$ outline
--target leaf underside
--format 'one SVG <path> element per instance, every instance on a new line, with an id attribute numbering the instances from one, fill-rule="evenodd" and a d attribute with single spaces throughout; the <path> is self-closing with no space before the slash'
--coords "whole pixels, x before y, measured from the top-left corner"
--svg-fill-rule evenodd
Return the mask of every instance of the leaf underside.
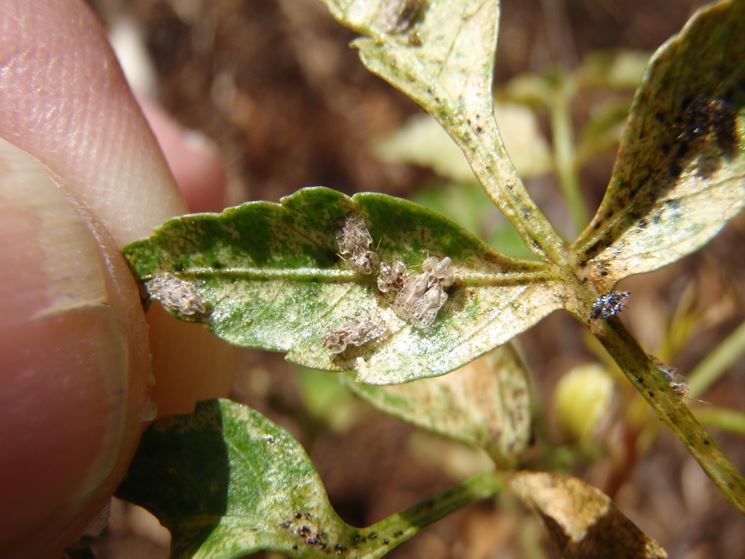
<path id="1" fill-rule="evenodd" d="M 440 378 L 422 379 L 410 383 L 390 386 L 376 386 L 354 382 L 351 376 L 342 375 L 343 382 L 354 392 L 377 408 L 425 429 L 485 450 L 500 468 L 514 467 L 528 443 L 531 429 L 529 376 L 524 364 L 512 344 L 506 344 L 460 369 Z"/>
<path id="2" fill-rule="evenodd" d="M 721 2 L 697 13 L 679 34 L 662 46 L 653 57 L 643 83 L 637 92 L 608 190 L 593 220 L 574 245 L 575 258 L 586 274 L 604 291 L 624 277 L 662 267 L 695 250 L 712 238 L 745 204 L 745 63 L 745 2 Z"/>
<path id="3" fill-rule="evenodd" d="M 450 372 L 511 338 L 562 305 L 561 286 L 543 263 L 515 260 L 499 254 L 451 221 L 404 200 L 379 194 L 360 193 L 351 198 L 327 188 L 313 186 L 282 199 L 281 203 L 253 202 L 226 210 L 221 214 L 197 214 L 167 221 L 148 239 L 129 244 L 123 251 L 138 279 L 145 281 L 169 273 L 188 286 L 207 312 L 185 315 L 174 308 L 168 309 L 179 318 L 202 322 L 217 336 L 235 345 L 286 352 L 289 360 L 308 367 L 335 371 L 354 370 L 359 380 L 373 384 L 399 383 Z M 347 260 L 340 257 L 336 237 L 348 215 L 361 215 L 373 238 L 372 246 L 382 261 L 402 261 L 411 273 L 419 272 L 425 257 L 451 258 L 456 281 L 447 289 L 448 297 L 432 325 L 422 329 L 393 311 L 391 300 L 377 289 L 375 276 L 352 271 Z M 323 345 L 329 332 L 342 326 L 351 318 L 368 320 L 381 326 L 382 334 L 368 342 L 335 354 Z"/>

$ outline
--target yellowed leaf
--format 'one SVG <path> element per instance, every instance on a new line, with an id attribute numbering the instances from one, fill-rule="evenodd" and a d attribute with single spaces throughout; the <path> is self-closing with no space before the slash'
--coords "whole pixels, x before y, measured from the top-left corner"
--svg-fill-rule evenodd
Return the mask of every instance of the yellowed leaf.
<path id="1" fill-rule="evenodd" d="M 528 373 L 516 350 L 511 344 L 507 344 L 462 368 L 445 376 L 418 380 L 406 384 L 385 386 L 365 385 L 353 382 L 351 375 L 344 377 L 345 383 L 357 394 L 379 409 L 426 429 L 465 443 L 484 448 L 497 464 L 503 467 L 513 466 L 528 444 L 531 423 Z"/>

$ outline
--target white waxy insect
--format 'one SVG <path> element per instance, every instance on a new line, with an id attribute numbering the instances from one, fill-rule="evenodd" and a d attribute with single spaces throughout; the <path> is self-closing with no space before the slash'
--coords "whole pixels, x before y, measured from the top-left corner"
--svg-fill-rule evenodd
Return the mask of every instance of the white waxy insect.
<path id="1" fill-rule="evenodd" d="M 423 329 L 431 326 L 434 322 L 439 311 L 448 299 L 448 295 L 445 289 L 454 283 L 454 275 L 450 267 L 451 260 L 447 256 L 441 260 L 435 257 L 429 257 L 422 264 L 423 272 L 406 278 L 403 287 L 394 300 L 393 307 L 398 315 L 410 321 L 414 327 Z"/>
<path id="2" fill-rule="evenodd" d="M 372 274 L 378 264 L 378 256 L 371 248 L 373 240 L 363 218 L 357 214 L 350 214 L 345 217 L 343 225 L 337 232 L 336 239 L 340 255 L 351 269 L 356 272 L 367 275 Z"/>
<path id="3" fill-rule="evenodd" d="M 163 273 L 155 276 L 144 284 L 151 298 L 157 299 L 167 311 L 190 317 L 205 314 L 206 307 L 202 299 L 196 290 L 192 283 L 180 279 L 176 276 L 170 273 Z"/>
<path id="4" fill-rule="evenodd" d="M 400 261 L 394 261 L 390 264 L 386 262 L 381 262 L 378 273 L 377 280 L 377 284 L 378 288 L 381 293 L 396 293 L 400 292 L 404 285 L 406 271 L 406 267 L 404 263 Z"/>
<path id="5" fill-rule="evenodd" d="M 341 326 L 335 329 L 329 330 L 325 335 L 323 343 L 324 347 L 333 353 L 338 354 L 344 352 L 349 345 L 359 347 L 379 337 L 385 333 L 386 329 L 382 323 L 373 321 L 369 319 L 359 319 L 350 317 L 345 319 Z"/>

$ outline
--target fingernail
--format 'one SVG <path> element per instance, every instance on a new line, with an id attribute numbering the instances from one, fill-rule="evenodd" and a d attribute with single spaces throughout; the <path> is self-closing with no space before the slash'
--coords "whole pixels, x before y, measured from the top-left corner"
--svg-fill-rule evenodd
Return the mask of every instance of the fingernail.
<path id="1" fill-rule="evenodd" d="M 108 304 L 104 272 L 95 240 L 71 203 L 34 158 L 0 139 L 0 260 L 4 267 L 0 280 L 0 375 L 4 387 L 0 391 L 0 492 L 3 496 L 2 533 L 27 538 L 54 520 L 74 513 L 111 470 L 120 448 L 126 414 L 128 362 L 127 348 L 119 320 Z"/>
<path id="2" fill-rule="evenodd" d="M 64 194 L 49 177 L 43 167 L 26 153 L 5 141 L 0 141 L 0 233 L 3 240 L 4 266 L 10 273 L 0 275 L 0 289 L 6 299 L 2 304 L 5 311 L 0 317 L 0 324 L 27 319 L 40 313 L 49 314 L 80 306 L 105 303 L 107 297 L 103 270 L 94 239 L 76 211 Z"/>

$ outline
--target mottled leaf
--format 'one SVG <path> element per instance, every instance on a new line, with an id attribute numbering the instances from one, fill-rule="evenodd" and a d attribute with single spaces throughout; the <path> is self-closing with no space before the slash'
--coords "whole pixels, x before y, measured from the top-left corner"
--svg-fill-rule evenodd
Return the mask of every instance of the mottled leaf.
<path id="1" fill-rule="evenodd" d="M 480 112 L 485 116 L 491 113 L 491 86 L 499 9 L 497 0 L 466 0 L 458 2 L 443 0 L 323 0 L 338 21 L 367 36 L 354 41 L 353 45 L 358 49 L 363 62 L 369 69 L 392 83 L 425 108 L 441 106 L 445 104 L 470 112 Z"/>
<path id="2" fill-rule="evenodd" d="M 618 510 L 609 497 L 597 489 L 576 478 L 560 474 L 521 472 L 512 478 L 511 487 L 527 505 L 534 509 L 542 518 L 554 543 L 559 547 L 563 559 L 596 559 L 600 557 L 639 559 L 653 559 L 666 558 L 667 554 L 659 544 L 645 534 Z"/>
<path id="3" fill-rule="evenodd" d="M 355 370 L 360 381 L 376 384 L 397 383 L 450 372 L 513 337 L 561 305 L 561 285 L 542 263 L 513 260 L 497 253 L 453 223 L 412 203 L 380 194 L 359 194 L 351 198 L 323 187 L 304 189 L 278 203 L 253 202 L 216 214 L 202 214 L 173 219 L 158 228 L 151 238 L 125 246 L 124 253 L 138 278 L 144 282 L 165 274 L 191 286 L 187 291 L 179 284 L 179 292 L 195 293 L 206 312 L 186 315 L 176 306 L 168 310 L 184 320 L 201 321 L 219 337 L 235 345 L 287 352 L 288 359 L 301 365 L 328 370 Z M 392 298 L 380 291 L 374 276 L 350 270 L 349 258 L 341 258 L 336 238 L 348 215 L 360 216 L 372 235 L 370 248 L 381 262 L 402 261 L 412 275 L 420 272 L 427 256 L 450 257 L 455 282 L 447 288 L 447 300 L 432 324 L 423 328 L 394 312 Z M 375 326 L 337 354 L 329 348 L 329 334 L 348 328 L 355 320 Z"/>
<path id="4" fill-rule="evenodd" d="M 354 528 L 342 521 L 331 507 L 321 481 L 304 450 L 294 438 L 257 412 L 243 405 L 224 400 L 199 403 L 194 414 L 160 419 L 146 431 L 134 462 L 116 495 L 149 509 L 172 532 L 172 557 L 189 558 L 232 559 L 261 551 L 274 551 L 293 557 L 310 559 L 336 557 L 355 559 L 370 559 L 381 557 L 428 525 L 456 509 L 479 499 L 496 494 L 502 482 L 492 474 L 474 478 L 436 497 L 366 528 Z"/>
<path id="5" fill-rule="evenodd" d="M 353 41 L 364 65 L 407 95 L 438 121 L 463 151 L 475 175 L 499 209 L 516 229 L 531 251 L 541 258 L 559 259 L 557 248 L 560 242 L 539 209 L 528 195 L 505 149 L 494 114 L 492 87 L 500 2 L 493 0 L 324 0 L 335 18 L 341 23 L 366 36 Z"/>
<path id="6" fill-rule="evenodd" d="M 573 247 L 579 265 L 600 289 L 608 290 L 619 280 L 631 274 L 649 271 L 670 263 L 695 250 L 715 235 L 745 205 L 745 64 L 745 2 L 720 2 L 697 13 L 679 34 L 662 46 L 653 56 L 644 82 L 636 94 L 612 178 L 604 199 L 595 217 Z"/>
<path id="7" fill-rule="evenodd" d="M 530 433 L 530 390 L 528 373 L 518 353 L 511 344 L 506 344 L 487 355 L 448 375 L 431 379 L 422 379 L 402 385 L 378 386 L 356 384 L 350 376 L 344 376 L 344 381 L 353 391 L 379 409 L 426 429 L 465 443 L 484 448 L 499 467 L 508 468 L 514 466 L 527 445 Z"/>

